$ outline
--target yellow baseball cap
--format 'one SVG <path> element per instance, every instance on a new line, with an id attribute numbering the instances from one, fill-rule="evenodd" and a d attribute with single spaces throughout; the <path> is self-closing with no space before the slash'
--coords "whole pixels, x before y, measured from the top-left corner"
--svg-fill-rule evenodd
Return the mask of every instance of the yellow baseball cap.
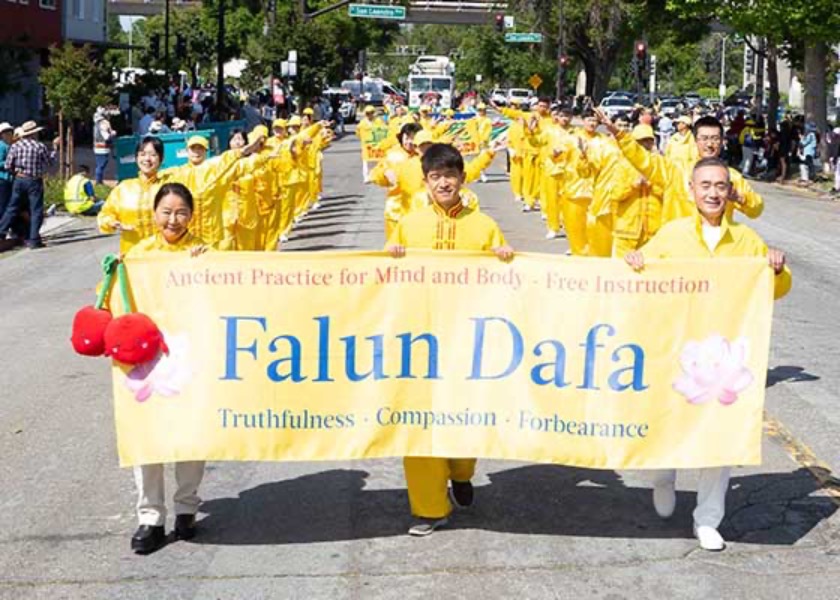
<path id="1" fill-rule="evenodd" d="M 286 120 L 284 119 L 276 119 L 272 124 L 272 129 L 277 128 L 286 128 L 288 124 Z"/>
<path id="2" fill-rule="evenodd" d="M 311 108 L 306 108 L 303 110 L 303 114 L 306 115 L 310 115 L 310 116 L 314 115 L 314 110 Z"/>
<path id="3" fill-rule="evenodd" d="M 301 117 L 297 115 L 294 115 L 289 119 L 288 124 L 289 127 L 300 127 L 302 123 Z"/>
<path id="4" fill-rule="evenodd" d="M 417 133 L 414 137 L 413 142 L 415 146 L 419 146 L 425 144 L 430 144 L 435 142 L 431 133 L 425 130 L 424 130 Z"/>
<path id="5" fill-rule="evenodd" d="M 209 149 L 209 143 L 208 139 L 202 136 L 195 135 L 188 138 L 187 143 L 187 148 L 194 146 L 202 146 L 205 150 Z"/>
<path id="6" fill-rule="evenodd" d="M 366 114 L 368 113 L 372 113 L 376 111 L 375 107 L 371 105 L 367 105 L 364 109 L 364 113 Z"/>
<path id="7" fill-rule="evenodd" d="M 431 108 L 427 105 L 422 105 L 419 107 L 419 111 L 422 112 L 430 112 Z"/>
<path id="8" fill-rule="evenodd" d="M 632 134 L 633 139 L 638 141 L 648 139 L 654 139 L 655 137 L 653 129 L 650 125 L 641 124 L 634 127 Z"/>
<path id="9" fill-rule="evenodd" d="M 486 104 L 482 103 L 478 103 L 480 104 L 477 104 L 476 109 L 482 111 L 482 110 L 486 110 L 487 108 Z"/>
<path id="10" fill-rule="evenodd" d="M 455 115 L 455 111 L 454 110 L 450 108 L 451 109 L 446 109 L 443 114 L 448 117 L 451 117 Z"/>
<path id="11" fill-rule="evenodd" d="M 688 126 L 692 126 L 692 118 L 686 115 L 682 115 L 684 116 L 680 116 L 677 120 L 678 123 L 682 123 Z"/>
<path id="12" fill-rule="evenodd" d="M 268 129 L 263 125 L 259 125 L 254 128 L 248 135 L 248 143 L 251 144 L 255 142 L 259 137 L 268 137 Z"/>

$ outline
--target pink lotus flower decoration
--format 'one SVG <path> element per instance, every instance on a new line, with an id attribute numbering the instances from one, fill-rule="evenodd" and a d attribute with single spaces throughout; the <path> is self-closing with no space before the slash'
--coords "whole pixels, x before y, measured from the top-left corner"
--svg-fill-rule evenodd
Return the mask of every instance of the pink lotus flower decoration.
<path id="1" fill-rule="evenodd" d="M 738 394 L 746 389 L 755 378 L 746 365 L 748 353 L 748 341 L 744 338 L 739 338 L 731 343 L 724 337 L 716 335 L 699 342 L 691 341 L 686 344 L 680 357 L 683 373 L 673 384 L 673 389 L 681 394 L 692 404 L 703 404 L 715 400 L 724 405 L 732 405 L 738 398 Z"/>
<path id="2" fill-rule="evenodd" d="M 166 335 L 167 342 L 170 350 L 169 355 L 160 354 L 151 361 L 137 365 L 126 374 L 125 386 L 132 391 L 137 402 L 145 402 L 154 394 L 166 397 L 178 396 L 191 378 L 188 356 L 189 344 L 185 335 L 170 336 Z"/>

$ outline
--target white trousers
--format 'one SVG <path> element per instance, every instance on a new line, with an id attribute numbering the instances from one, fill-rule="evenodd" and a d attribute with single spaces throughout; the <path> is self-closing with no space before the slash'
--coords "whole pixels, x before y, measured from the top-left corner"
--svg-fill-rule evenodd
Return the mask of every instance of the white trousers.
<path id="1" fill-rule="evenodd" d="M 368 161 L 364 160 L 363 159 L 362 164 L 363 179 L 366 183 L 369 179 L 369 165 Z"/>
<path id="2" fill-rule="evenodd" d="M 725 500 L 731 472 L 731 467 L 699 469 L 700 476 L 698 484 L 697 499 L 697 504 L 693 514 L 694 521 L 697 526 L 707 526 L 717 529 L 723 519 L 725 512 Z M 653 481 L 654 485 L 674 484 L 676 480 L 677 470 L 660 470 L 653 473 Z"/>
<path id="3" fill-rule="evenodd" d="M 134 473 L 138 496 L 137 501 L 137 511 L 139 525 L 160 526 L 165 525 L 166 513 L 164 464 L 150 464 L 134 467 Z M 204 474 L 205 462 L 200 461 L 174 463 L 176 490 L 174 497 L 175 514 L 196 514 L 201 501 L 197 493 Z"/>
<path id="4" fill-rule="evenodd" d="M 740 167 L 741 173 L 745 175 L 749 175 L 752 167 L 753 159 L 755 154 L 755 150 L 753 148 L 744 146 L 742 149 L 742 154 L 743 158 Z"/>

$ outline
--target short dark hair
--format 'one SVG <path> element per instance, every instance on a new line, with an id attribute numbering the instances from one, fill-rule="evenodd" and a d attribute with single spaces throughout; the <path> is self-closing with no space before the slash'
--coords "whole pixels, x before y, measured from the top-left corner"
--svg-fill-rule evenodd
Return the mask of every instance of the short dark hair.
<path id="1" fill-rule="evenodd" d="M 724 169 L 729 176 L 729 167 L 724 161 L 719 158 L 713 157 L 707 157 L 699 160 L 694 166 L 692 172 L 692 178 L 694 173 L 701 168 L 712 167 L 719 167 Z"/>
<path id="2" fill-rule="evenodd" d="M 194 211 L 194 206 L 193 197 L 189 189 L 184 185 L 180 183 L 167 183 L 162 186 L 155 195 L 153 206 L 156 210 L 162 198 L 170 194 L 173 194 L 181 198 L 188 206 L 191 212 Z"/>
<path id="3" fill-rule="evenodd" d="M 434 143 L 424 152 L 421 161 L 422 170 L 425 178 L 429 172 L 435 170 L 454 169 L 463 175 L 464 171 L 464 163 L 463 158 L 459 151 L 453 146 L 449 144 L 438 143 Z"/>
<path id="4" fill-rule="evenodd" d="M 562 115 L 566 116 L 571 117 L 575 114 L 572 108 L 565 106 L 559 108 L 559 114 Z"/>
<path id="5" fill-rule="evenodd" d="M 80 164 L 79 167 L 79 169 L 81 172 L 88 173 L 90 172 L 90 168 L 88 165 L 84 164 Z"/>
<path id="6" fill-rule="evenodd" d="M 162 164 L 164 157 L 164 146 L 162 141 L 158 137 L 152 136 L 147 136 L 142 138 L 136 149 L 135 154 L 139 153 L 143 149 L 148 145 L 151 145 L 153 149 L 158 156 Z"/>
<path id="7" fill-rule="evenodd" d="M 242 128 L 235 128 L 230 131 L 229 140 L 229 142 L 232 141 L 235 136 L 240 135 L 244 138 L 247 143 L 247 136 L 245 132 Z"/>
<path id="8" fill-rule="evenodd" d="M 699 128 L 717 128 L 722 138 L 724 134 L 724 129 L 722 124 L 716 117 L 709 115 L 706 116 L 702 117 L 695 122 L 693 128 L 693 132 L 696 137 Z"/>
<path id="9" fill-rule="evenodd" d="M 593 109 L 589 108 L 582 111 L 581 116 L 582 119 L 593 118 L 597 117 Z"/>
<path id="10" fill-rule="evenodd" d="M 543 96 L 538 98 L 538 103 L 544 103 L 549 105 L 550 106 L 552 102 L 550 98 L 546 96 Z"/>
<path id="11" fill-rule="evenodd" d="M 407 123 L 402 126 L 398 134 L 398 140 L 401 145 L 403 140 L 406 135 L 411 135 L 413 136 L 423 130 L 422 126 L 417 123 L 411 122 L 413 123 Z"/>

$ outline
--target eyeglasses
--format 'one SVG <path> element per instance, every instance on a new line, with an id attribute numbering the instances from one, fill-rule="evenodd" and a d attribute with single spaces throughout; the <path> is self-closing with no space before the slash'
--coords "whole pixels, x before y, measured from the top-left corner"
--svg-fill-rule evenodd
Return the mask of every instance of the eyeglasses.
<path id="1" fill-rule="evenodd" d="M 720 143 L 722 139 L 720 136 L 698 136 L 696 141 L 703 143 L 707 142 L 716 143 Z"/>

